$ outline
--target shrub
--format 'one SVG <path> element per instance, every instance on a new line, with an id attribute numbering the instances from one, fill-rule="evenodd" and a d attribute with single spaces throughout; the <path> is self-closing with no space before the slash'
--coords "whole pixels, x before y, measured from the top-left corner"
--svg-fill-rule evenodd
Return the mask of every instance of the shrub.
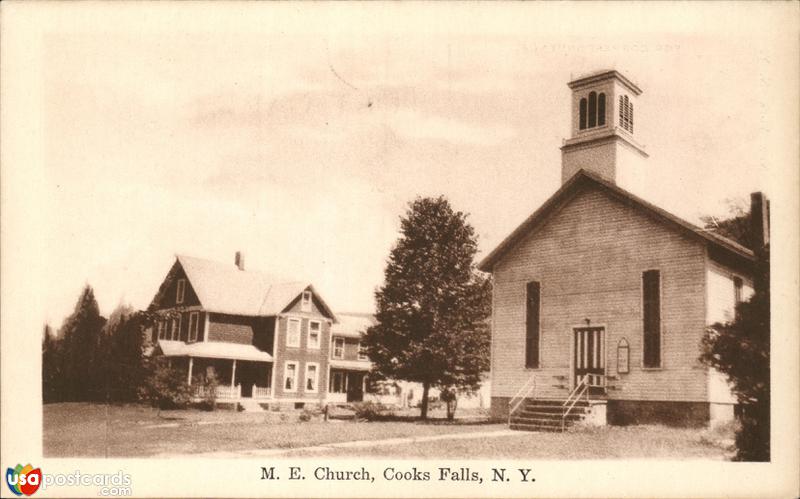
<path id="1" fill-rule="evenodd" d="M 202 409 L 211 411 L 215 410 L 217 397 L 216 392 L 218 385 L 219 385 L 217 375 L 213 372 L 209 372 L 201 381 L 203 388 L 204 397 L 200 405 Z"/>
<path id="2" fill-rule="evenodd" d="M 164 357 L 158 357 L 152 359 L 148 367 L 148 372 L 143 385 L 138 392 L 139 399 L 148 403 L 154 407 L 161 409 L 169 409 L 184 408 L 188 406 L 191 400 L 192 390 L 186 381 L 186 377 L 182 371 L 169 365 Z"/>
<path id="3" fill-rule="evenodd" d="M 373 421 L 379 419 L 383 412 L 388 409 L 382 404 L 370 401 L 367 401 L 353 404 L 353 409 L 354 409 L 356 418 L 362 420 Z"/>
<path id="4" fill-rule="evenodd" d="M 298 418 L 300 422 L 307 422 L 311 420 L 313 415 L 313 412 L 307 409 L 304 409 Z"/>

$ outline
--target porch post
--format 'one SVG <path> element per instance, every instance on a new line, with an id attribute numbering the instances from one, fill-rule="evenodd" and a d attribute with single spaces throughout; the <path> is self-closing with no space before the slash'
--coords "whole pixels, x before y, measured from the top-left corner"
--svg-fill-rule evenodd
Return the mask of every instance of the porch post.
<path id="1" fill-rule="evenodd" d="M 192 378 L 193 362 L 193 358 L 189 357 L 188 371 L 187 378 L 187 383 L 190 387 L 191 385 Z"/>
<path id="2" fill-rule="evenodd" d="M 235 380 L 236 366 L 236 359 L 233 359 L 232 367 L 231 382 L 231 389 L 233 389 L 235 385 L 234 380 Z"/>

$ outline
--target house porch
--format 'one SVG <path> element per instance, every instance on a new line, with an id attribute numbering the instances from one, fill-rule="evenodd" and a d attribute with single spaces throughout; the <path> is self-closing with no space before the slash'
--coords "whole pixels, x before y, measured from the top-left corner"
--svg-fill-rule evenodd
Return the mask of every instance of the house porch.
<path id="1" fill-rule="evenodd" d="M 204 398 L 207 394 L 209 380 L 213 378 L 218 382 L 215 389 L 216 399 L 222 401 L 230 401 L 248 398 L 263 400 L 273 398 L 272 373 L 272 362 L 261 362 L 232 359 L 220 359 L 198 358 L 189 357 L 187 368 L 187 381 L 194 390 L 195 397 L 199 399 Z"/>

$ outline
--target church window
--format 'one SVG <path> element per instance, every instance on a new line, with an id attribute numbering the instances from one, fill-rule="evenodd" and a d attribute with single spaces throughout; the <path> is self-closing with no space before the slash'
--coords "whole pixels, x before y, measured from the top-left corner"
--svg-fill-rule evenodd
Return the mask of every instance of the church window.
<path id="1" fill-rule="evenodd" d="M 633 133 L 633 104 L 627 95 L 619 97 L 619 123 L 621 127 L 631 133 Z"/>
<path id="2" fill-rule="evenodd" d="M 597 126 L 605 126 L 605 116 L 606 110 L 605 93 L 600 93 L 598 97 L 597 118 Z"/>
<path id="3" fill-rule="evenodd" d="M 599 93 L 591 91 L 588 96 L 580 99 L 579 104 L 579 129 L 584 130 L 588 128 L 592 128 L 605 125 L 606 121 L 605 115 L 606 111 L 606 97 L 604 93 Z"/>
<path id="4" fill-rule="evenodd" d="M 580 101 L 579 114 L 579 129 L 582 130 L 586 128 L 587 112 L 587 99 L 583 97 Z"/>

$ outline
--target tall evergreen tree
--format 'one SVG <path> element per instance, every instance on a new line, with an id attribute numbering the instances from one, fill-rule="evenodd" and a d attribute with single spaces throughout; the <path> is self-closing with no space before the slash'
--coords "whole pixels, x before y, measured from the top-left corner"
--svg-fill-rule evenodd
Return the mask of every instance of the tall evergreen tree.
<path id="1" fill-rule="evenodd" d="M 121 306 L 111 314 L 106 328 L 109 346 L 105 359 L 106 378 L 108 382 L 107 392 L 110 400 L 130 402 L 137 400 L 138 389 L 144 384 L 148 372 L 145 351 L 151 345 L 147 332 L 153 321 L 152 314 L 147 312 L 135 312 L 131 306 Z"/>
<path id="2" fill-rule="evenodd" d="M 42 392 L 43 402 L 46 403 L 60 401 L 63 389 L 62 383 L 63 379 L 63 362 L 61 352 L 61 343 L 56 337 L 49 324 L 46 324 L 43 331 L 42 350 Z"/>
<path id="3" fill-rule="evenodd" d="M 73 313 L 67 318 L 62 326 L 60 334 L 63 344 L 63 400 L 72 401 L 98 400 L 102 398 L 102 391 L 100 387 L 104 384 L 98 377 L 98 372 L 95 363 L 99 361 L 99 349 L 102 330 L 105 320 L 100 314 L 98 305 L 92 287 L 87 284 L 79 298 Z"/>
<path id="4" fill-rule="evenodd" d="M 454 211 L 445 197 L 419 198 L 412 202 L 401 224 L 401 236 L 392 250 L 385 271 L 385 284 L 376 293 L 378 323 L 367 331 L 363 342 L 379 376 L 418 382 L 423 385 L 421 416 L 425 420 L 428 410 L 428 396 L 431 386 L 446 390 L 474 390 L 480 386 L 481 374 L 489 369 L 490 331 L 486 320 L 491 312 L 491 283 L 476 270 L 473 259 L 478 249 L 475 234 L 464 213 Z"/>

